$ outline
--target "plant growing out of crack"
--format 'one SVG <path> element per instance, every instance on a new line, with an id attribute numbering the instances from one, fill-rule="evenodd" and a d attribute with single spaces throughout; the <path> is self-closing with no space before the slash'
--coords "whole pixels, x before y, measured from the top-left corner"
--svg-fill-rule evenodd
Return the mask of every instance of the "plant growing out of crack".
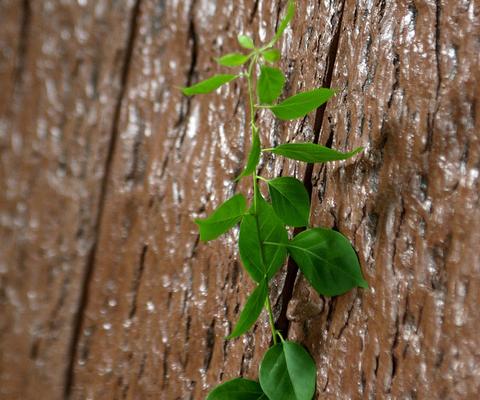
<path id="1" fill-rule="evenodd" d="M 244 307 L 234 328 L 227 339 L 237 338 L 248 331 L 254 324 L 265 307 L 268 314 L 273 344 L 264 356 L 259 369 L 259 382 L 242 378 L 233 379 L 218 386 L 208 395 L 207 400 L 310 400 L 314 396 L 316 380 L 316 365 L 307 350 L 299 344 L 285 339 L 275 326 L 269 294 L 269 282 L 284 264 L 288 254 L 293 259 L 305 277 L 320 295 L 333 296 L 342 294 L 357 286 L 367 288 L 356 254 L 346 238 L 334 230 L 309 226 L 310 197 L 303 183 L 293 177 L 278 177 L 270 180 L 256 174 L 262 152 L 268 152 L 294 160 L 310 163 L 321 163 L 349 158 L 363 150 L 358 148 L 350 152 L 344 153 L 313 143 L 287 143 L 271 148 L 263 148 L 256 117 L 259 109 L 267 109 L 281 120 L 291 120 L 303 117 L 329 100 L 335 94 L 331 88 L 320 88 L 297 94 L 278 103 L 286 79 L 281 70 L 274 66 L 281 58 L 280 52 L 275 46 L 295 14 L 295 2 L 290 0 L 284 17 L 271 41 L 257 48 L 252 39 L 244 35 L 238 35 L 238 43 L 247 52 L 226 54 L 217 60 L 220 65 L 235 68 L 242 67 L 242 71 L 236 74 L 219 74 L 182 90 L 186 96 L 209 93 L 239 77 L 247 81 L 251 138 L 251 148 L 243 171 L 237 179 L 251 179 L 253 187 L 250 204 L 242 193 L 236 194 L 217 208 L 208 218 L 196 220 L 202 242 L 215 239 L 240 223 L 239 246 L 240 258 L 245 269 L 256 284 Z M 270 202 L 264 198 L 259 188 L 260 183 L 268 187 Z M 287 228 L 306 228 L 292 238 Z"/>

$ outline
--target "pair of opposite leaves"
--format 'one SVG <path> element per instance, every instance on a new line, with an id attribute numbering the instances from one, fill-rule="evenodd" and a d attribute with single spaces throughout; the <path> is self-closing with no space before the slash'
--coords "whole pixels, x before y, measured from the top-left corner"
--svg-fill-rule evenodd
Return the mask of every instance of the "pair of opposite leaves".
<path id="1" fill-rule="evenodd" d="M 275 345 L 267 351 L 261 363 L 259 371 L 259 382 L 241 378 L 234 379 L 218 386 L 208 395 L 207 400 L 253 400 L 286 399 L 309 400 L 313 397 L 315 391 L 316 369 L 313 359 L 303 347 L 296 343 L 282 340 L 282 342 Z"/>
<path id="2" fill-rule="evenodd" d="M 259 78 L 257 87 L 260 100 L 267 105 L 259 106 L 261 108 L 269 108 L 280 120 L 293 120 L 304 116 L 324 103 L 336 93 L 333 89 L 325 88 L 319 88 L 297 94 L 275 105 L 268 105 L 278 98 L 282 91 L 285 79 L 282 73 L 279 69 L 266 66 L 261 66 L 261 73 Z M 227 74 L 219 74 L 214 76 L 182 90 L 185 95 L 190 96 L 201 94 L 208 94 L 239 77 L 239 75 Z"/>
<path id="3" fill-rule="evenodd" d="M 280 60 L 281 55 L 279 50 L 273 47 L 278 40 L 283 34 L 295 14 L 295 0 L 289 0 L 285 17 L 281 21 L 277 30 L 271 41 L 265 46 L 260 49 L 256 48 L 252 38 L 245 35 L 238 35 L 238 41 L 241 47 L 252 51 L 248 54 L 236 53 L 227 54 L 221 57 L 217 60 L 220 65 L 228 67 L 237 67 L 246 63 L 254 57 L 256 58 L 261 57 L 265 62 L 273 64 Z M 272 107 L 272 111 L 281 119 L 293 119 L 295 114 L 301 112 L 301 108 L 310 108 L 310 110 L 319 106 L 311 105 L 311 103 L 325 102 L 331 95 L 331 89 L 318 89 L 310 94 L 306 93 L 295 96 L 276 106 Z M 260 101 L 264 104 L 272 104 L 280 95 L 284 85 L 285 79 L 281 70 L 263 65 L 261 67 L 261 73 L 257 87 Z M 183 89 L 183 93 L 188 96 L 209 93 L 215 90 L 221 86 L 239 77 L 239 75 L 227 74 L 220 74 L 191 86 Z M 324 97 L 324 100 L 318 97 Z"/>
<path id="4" fill-rule="evenodd" d="M 261 104 L 258 108 L 269 108 L 280 120 L 292 120 L 303 116 L 325 103 L 336 92 L 328 88 L 319 88 L 292 96 L 278 104 L 272 105 L 279 97 L 282 92 L 285 82 L 284 73 L 278 68 L 260 64 L 260 74 L 257 83 L 257 91 L 259 100 Z M 271 47 L 281 35 L 293 16 L 294 4 L 290 2 L 287 14 L 273 40 L 265 47 L 261 49 L 256 49 L 251 38 L 243 35 L 238 35 L 238 41 L 242 47 L 253 50 L 250 54 L 232 53 L 221 57 L 217 60 L 220 65 L 230 67 L 239 67 L 253 58 L 261 57 L 265 62 L 273 64 L 281 58 L 279 50 Z M 210 93 L 222 86 L 238 78 L 242 74 L 217 74 L 194 85 L 182 89 L 183 94 L 190 96 Z"/>
<path id="5" fill-rule="evenodd" d="M 272 204 L 268 203 L 259 192 L 255 193 L 252 205 L 248 211 L 245 197 L 241 194 L 237 194 L 218 207 L 208 218 L 194 221 L 199 225 L 201 239 L 205 241 L 214 239 L 227 231 L 240 222 L 239 249 L 242 262 L 247 272 L 258 285 L 249 297 L 236 325 L 229 338 L 235 338 L 248 331 L 260 315 L 268 295 L 268 283 L 278 271 L 284 263 L 288 252 L 293 258 L 306 278 L 319 294 L 329 296 L 342 294 L 356 286 L 367 287 L 367 282 L 363 279 L 356 254 L 347 239 L 339 233 L 330 229 L 320 228 L 311 228 L 300 233 L 290 240 L 285 226 L 307 227 L 310 207 L 310 201 L 307 191 L 301 182 L 292 177 L 281 177 L 268 181 L 268 185 Z"/>
<path id="6" fill-rule="evenodd" d="M 308 229 L 295 236 L 292 240 L 288 240 L 288 234 L 285 228 L 286 220 L 304 221 L 303 211 L 296 212 L 284 207 L 290 194 L 300 197 L 306 196 L 307 203 L 304 207 L 310 207 L 308 194 L 297 188 L 302 183 L 293 178 L 277 178 L 268 182 L 272 204 L 267 203 L 259 192 L 255 193 L 254 204 L 248 211 L 244 195 L 237 194 L 222 205 L 207 219 L 196 220 L 203 240 L 214 239 L 241 221 L 239 242 L 240 256 L 247 272 L 259 284 L 249 297 L 234 329 L 228 338 L 237 337 L 244 333 L 255 323 L 263 308 L 268 295 L 268 282 L 283 264 L 288 251 L 312 285 L 321 294 L 331 296 L 343 293 L 355 286 L 368 287 L 362 276 L 356 255 L 347 239 L 339 233 L 329 229 L 319 228 Z M 312 358 L 300 344 L 283 340 L 267 351 L 260 365 L 259 382 L 241 378 L 233 379 L 218 386 L 208 395 L 207 400 L 257 400 L 280 399 L 310 400 L 314 396 L 316 379 L 316 367 Z M 289 188 L 297 187 L 293 193 L 284 189 L 286 181 L 279 185 L 279 180 L 287 180 L 297 181 Z"/>

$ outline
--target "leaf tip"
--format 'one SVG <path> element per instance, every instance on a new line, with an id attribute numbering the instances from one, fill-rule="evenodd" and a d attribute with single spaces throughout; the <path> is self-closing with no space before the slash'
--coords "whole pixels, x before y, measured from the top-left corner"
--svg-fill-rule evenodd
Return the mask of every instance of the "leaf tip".
<path id="1" fill-rule="evenodd" d="M 363 151 L 364 149 L 365 148 L 361 146 L 357 148 L 352 152 L 354 156 L 356 154 L 357 154 Z"/>

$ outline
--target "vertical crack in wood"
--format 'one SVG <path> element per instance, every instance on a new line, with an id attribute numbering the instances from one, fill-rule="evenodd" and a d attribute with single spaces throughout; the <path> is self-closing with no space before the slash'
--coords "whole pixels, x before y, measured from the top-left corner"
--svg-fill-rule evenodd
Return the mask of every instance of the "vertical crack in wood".
<path id="1" fill-rule="evenodd" d="M 148 246 L 144 245 L 141 253 L 139 262 L 138 267 L 135 272 L 134 278 L 132 283 L 132 287 L 131 291 L 132 295 L 132 300 L 129 312 L 129 318 L 130 320 L 134 318 L 137 310 L 137 301 L 140 284 L 142 280 L 143 274 L 145 267 L 145 263 L 146 255 L 148 250 Z"/>
<path id="2" fill-rule="evenodd" d="M 84 273 L 77 311 L 74 316 L 73 329 L 69 349 L 67 356 L 68 358 L 64 381 L 64 399 L 70 399 L 74 383 L 74 373 L 76 357 L 76 353 L 84 323 L 84 314 L 88 303 L 90 282 L 92 278 L 98 245 L 99 234 L 101 229 L 101 220 L 104 210 L 109 178 L 111 174 L 112 163 L 117 141 L 121 111 L 121 107 L 125 94 L 137 31 L 138 20 L 140 15 L 140 10 L 141 0 L 136 0 L 131 13 L 129 30 L 120 79 L 120 89 L 116 101 L 108 150 L 105 165 L 105 171 L 101 185 L 100 193 L 94 231 L 94 242 L 90 251 Z"/>
<path id="3" fill-rule="evenodd" d="M 198 53 L 198 45 L 199 41 L 198 36 L 195 25 L 194 18 L 196 0 L 192 0 L 190 7 L 189 14 L 188 43 L 186 44 L 190 46 L 191 53 L 190 58 L 190 64 L 188 69 L 186 82 L 185 86 L 188 87 L 192 85 L 197 65 Z M 178 120 L 175 125 L 175 127 L 180 127 L 187 119 L 190 113 L 192 97 L 190 96 L 184 96 L 180 111 Z M 185 126 L 184 131 L 186 132 L 186 128 Z M 183 143 L 183 136 L 181 140 Z"/>
<path id="4" fill-rule="evenodd" d="M 250 14 L 249 21 L 250 25 L 252 23 L 258 10 L 259 0 L 255 0 L 254 5 Z"/>
<path id="5" fill-rule="evenodd" d="M 433 144 L 433 135 L 435 128 L 435 121 L 439 108 L 439 99 L 441 86 L 442 82 L 441 67 L 441 32 L 440 28 L 441 20 L 441 16 L 442 10 L 440 0 L 435 0 L 435 54 L 437 74 L 436 97 L 436 102 L 434 111 L 428 115 L 427 124 L 427 138 L 424 153 L 428 153 L 431 149 Z"/>
<path id="6" fill-rule="evenodd" d="M 290 323 L 287 317 L 287 311 L 288 305 L 293 296 L 294 287 L 298 272 L 298 266 L 290 256 L 287 263 L 287 273 L 282 291 L 279 297 L 281 308 L 280 313 L 275 324 L 280 331 L 287 337 Z M 332 81 L 336 58 L 337 56 L 342 25 L 345 3 L 346 0 L 343 0 L 341 8 L 339 12 L 339 18 L 338 25 L 328 52 L 327 61 L 327 70 L 322 82 L 322 87 L 330 87 Z M 325 113 L 326 103 L 316 110 L 314 125 L 314 137 L 313 142 L 318 144 Z M 312 180 L 314 164 L 310 163 L 306 167 L 303 182 L 311 198 L 312 194 L 313 184 Z M 294 235 L 301 232 L 306 228 L 295 228 Z M 331 146 L 333 137 L 329 137 L 326 143 Z"/>
<path id="7" fill-rule="evenodd" d="M 17 52 L 18 56 L 15 67 L 13 79 L 14 84 L 13 89 L 12 104 L 10 110 L 14 109 L 17 97 L 18 97 L 21 91 L 23 75 L 25 68 L 25 62 L 27 50 L 27 45 L 30 34 L 31 8 L 30 0 L 22 0 L 22 9 L 21 24 L 19 34 L 18 47 Z"/>

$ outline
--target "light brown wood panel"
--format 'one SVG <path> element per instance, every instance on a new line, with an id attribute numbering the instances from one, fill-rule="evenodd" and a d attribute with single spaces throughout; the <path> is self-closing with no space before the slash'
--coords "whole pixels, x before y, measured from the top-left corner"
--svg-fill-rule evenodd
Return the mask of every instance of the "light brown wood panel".
<path id="1" fill-rule="evenodd" d="M 1 1 L 0 43 L 2 56 L 0 60 L 2 98 L 0 102 L 0 359 L 0 399 L 62 398 L 85 275 L 90 263 L 90 255 L 97 236 L 96 228 L 117 102 L 121 92 L 121 79 L 130 29 L 132 6 L 104 1 L 90 2 L 25 1 Z"/>
<path id="2" fill-rule="evenodd" d="M 0 81 L 5 94 L 0 101 L 0 399 L 201 399 L 219 382 L 241 375 L 256 379 L 259 363 L 271 340 L 266 314 L 250 333 L 234 341 L 224 341 L 254 285 L 241 267 L 236 246 L 237 230 L 209 244 L 201 243 L 192 218 L 205 215 L 235 192 L 248 193 L 249 182 L 234 183 L 249 150 L 246 95 L 242 81 L 208 95 L 185 99 L 177 89 L 221 71 L 214 58 L 237 49 L 236 34 L 242 31 L 261 41 L 273 33 L 286 0 L 208 0 L 62 1 L 4 0 L 0 5 Z M 295 175 L 313 188 L 312 223 L 336 228 L 351 239 L 371 288 L 326 300 L 314 293 L 291 262 L 271 285 L 278 326 L 309 349 L 318 364 L 317 398 L 347 399 L 382 398 L 473 399 L 480 389 L 478 342 L 479 261 L 478 248 L 480 146 L 478 114 L 480 17 L 474 0 L 452 1 L 310 0 L 298 2 L 297 15 L 281 43 L 284 53 L 281 64 L 288 78 L 283 97 L 314 87 L 331 86 L 340 91 L 327 107 L 293 123 L 276 122 L 266 110 L 259 113 L 264 146 L 287 141 L 315 140 L 343 151 L 364 145 L 365 151 L 354 159 L 315 167 L 265 155 L 260 166 L 263 176 Z"/>

